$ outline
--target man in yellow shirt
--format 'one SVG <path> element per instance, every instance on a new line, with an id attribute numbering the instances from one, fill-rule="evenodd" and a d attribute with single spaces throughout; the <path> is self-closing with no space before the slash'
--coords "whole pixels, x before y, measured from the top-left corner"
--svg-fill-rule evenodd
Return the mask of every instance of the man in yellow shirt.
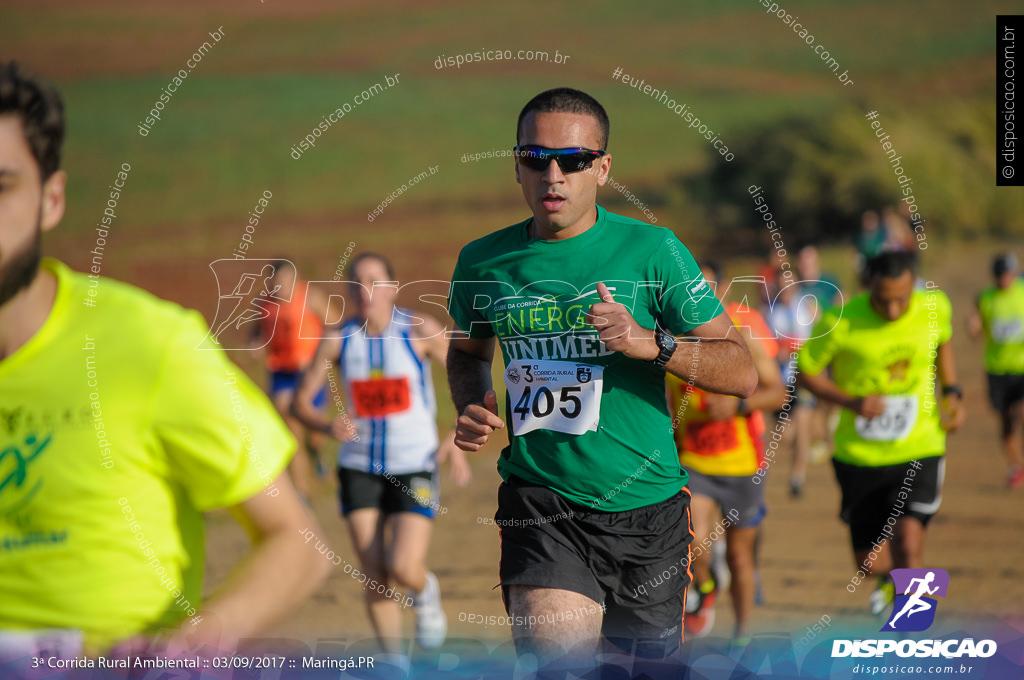
<path id="1" fill-rule="evenodd" d="M 258 388 L 220 352 L 203 342 L 208 329 L 200 315 L 125 284 L 98 276 L 111 220 L 97 226 L 98 254 L 89 277 L 72 271 L 60 262 L 41 256 L 41 234 L 57 226 L 64 214 L 66 174 L 59 169 L 64 130 L 63 106 L 56 92 L 25 74 L 15 63 L 0 63 L 0 564 L 0 655 L 26 662 L 44 652 L 57 658 L 106 653 L 116 645 L 171 655 L 206 644 L 230 652 L 240 638 L 258 634 L 310 592 L 326 576 L 327 560 L 304 545 L 303 531 L 315 526 L 286 476 L 280 476 L 296 444 Z M 254 549 L 212 596 L 201 600 L 204 548 L 202 511 L 229 507 L 254 539 Z M 126 163 L 113 181 L 112 201 L 130 181 Z"/>
<path id="2" fill-rule="evenodd" d="M 970 321 L 971 336 L 977 337 L 983 334 L 985 339 L 984 362 L 988 379 L 990 402 L 1000 416 L 1001 434 L 1009 468 L 1007 483 L 1012 490 L 1024 484 L 1024 456 L 1022 456 L 1020 439 L 1024 420 L 1024 283 L 1019 276 L 1016 256 L 1004 253 L 994 259 L 993 266 L 994 285 L 981 292 Z"/>
<path id="3" fill-rule="evenodd" d="M 872 611 L 880 614 L 892 599 L 892 582 L 886 578 L 891 568 L 922 568 L 925 528 L 940 506 L 947 432 L 958 429 L 965 417 L 951 343 L 951 307 L 947 296 L 931 284 L 925 291 L 914 291 L 916 260 L 913 252 L 888 252 L 867 261 L 866 269 L 869 291 L 852 297 L 845 306 L 827 310 L 798 354 L 798 383 L 822 399 L 843 407 L 835 436 L 833 463 L 842 494 L 841 517 L 849 526 L 858 571 L 850 588 L 871 574 L 879 578 L 878 588 L 872 596 Z M 833 379 L 824 371 L 831 365 Z"/>

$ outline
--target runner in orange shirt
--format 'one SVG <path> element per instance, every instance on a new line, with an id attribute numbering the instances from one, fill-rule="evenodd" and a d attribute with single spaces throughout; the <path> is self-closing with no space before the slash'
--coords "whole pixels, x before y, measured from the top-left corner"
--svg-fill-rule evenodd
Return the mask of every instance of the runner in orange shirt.
<path id="1" fill-rule="evenodd" d="M 688 472 L 694 537 L 692 555 L 694 594 L 688 599 L 684 623 L 686 633 L 698 638 L 708 635 L 714 623 L 714 605 L 718 587 L 711 563 L 710 537 L 717 513 L 721 511 L 726 543 L 726 561 L 731 575 L 730 590 L 735 617 L 734 640 L 747 636 L 747 625 L 755 594 L 755 540 L 764 516 L 765 425 L 761 410 L 773 411 L 783 406 L 785 393 L 773 355 L 778 354 L 778 344 L 761 315 L 746 304 L 732 302 L 724 305 L 735 326 L 745 338 L 758 375 L 758 390 L 746 400 L 705 392 L 674 376 L 668 376 L 667 387 L 680 463 Z M 701 263 L 702 274 L 710 282 L 721 280 L 721 271 L 712 263 Z"/>
<path id="2" fill-rule="evenodd" d="M 317 463 L 317 472 L 321 473 L 318 452 L 325 436 L 318 432 L 308 431 L 290 411 L 300 377 L 313 360 L 323 332 L 323 320 L 327 315 L 328 299 L 320 290 L 307 286 L 307 282 L 297 277 L 295 268 L 288 260 L 281 258 L 273 264 L 274 274 L 268 283 L 271 288 L 279 286 L 282 291 L 292 291 L 290 302 L 279 303 L 278 314 L 265 317 L 255 324 L 252 344 L 254 348 L 266 348 L 265 362 L 268 373 L 268 392 L 276 408 L 291 430 L 297 441 L 305 444 L 306 456 L 297 450 L 289 465 L 289 472 L 295 486 L 304 497 L 308 497 L 310 491 L 311 459 Z M 315 404 L 319 408 L 326 403 L 326 386 L 316 394 Z"/>

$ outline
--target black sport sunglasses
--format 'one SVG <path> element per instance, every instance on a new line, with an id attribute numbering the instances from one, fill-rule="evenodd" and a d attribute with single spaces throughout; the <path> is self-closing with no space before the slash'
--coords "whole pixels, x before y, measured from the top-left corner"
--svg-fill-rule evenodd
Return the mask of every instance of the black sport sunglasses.
<path id="1" fill-rule="evenodd" d="M 575 148 L 553 149 L 535 145 L 516 145 L 513 150 L 520 164 L 531 169 L 544 172 L 549 166 L 551 161 L 555 160 L 562 172 L 568 174 L 582 171 L 589 168 L 593 161 L 606 154 L 605 150 L 593 150 L 579 147 Z"/>

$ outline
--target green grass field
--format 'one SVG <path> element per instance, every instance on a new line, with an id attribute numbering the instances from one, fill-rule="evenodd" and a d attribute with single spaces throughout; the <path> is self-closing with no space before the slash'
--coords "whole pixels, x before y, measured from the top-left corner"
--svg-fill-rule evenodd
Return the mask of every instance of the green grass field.
<path id="1" fill-rule="evenodd" d="M 134 168 L 119 208 L 122 231 L 241 223 L 264 188 L 273 191 L 272 213 L 279 217 L 323 221 L 365 214 L 411 177 L 432 165 L 440 171 L 393 203 L 392 215 L 429 211 L 432 216 L 457 216 L 517 200 L 508 158 L 461 163 L 462 154 L 511 147 L 517 111 L 528 98 L 545 87 L 569 83 L 594 93 L 611 112 L 615 180 L 651 193 L 663 191 L 674 175 L 701 172 L 720 160 L 704 138 L 656 100 L 610 78 L 617 66 L 684 102 L 727 143 L 747 131 L 796 114 L 818 116 L 848 105 L 939 113 L 953 100 L 983 96 L 993 80 L 994 13 L 1007 10 L 1007 3 L 905 2 L 785 2 L 856 81 L 846 89 L 791 29 L 753 0 L 686 6 L 662 0 L 635 7 L 613 2 L 561 5 L 540 4 L 396 3 L 340 8 L 309 2 L 280 7 L 227 4 L 215 11 L 203 6 L 135 7 L 112 1 L 86 6 L 0 9 L 0 58 L 15 57 L 56 80 L 67 99 L 69 129 L 65 165 L 71 177 L 65 233 L 86 232 L 105 203 L 106 187 L 123 161 Z M 226 34 L 181 85 L 147 138 L 137 128 L 173 74 L 212 31 L 221 26 Z M 572 56 L 566 64 L 498 61 L 435 69 L 435 58 L 483 49 L 544 49 Z M 289 151 L 326 115 L 369 86 L 399 72 L 399 84 L 356 107 L 321 136 L 315 148 L 293 161 Z M 666 206 L 662 223 L 683 219 L 679 207 Z M 386 213 L 378 224 L 393 226 Z"/>

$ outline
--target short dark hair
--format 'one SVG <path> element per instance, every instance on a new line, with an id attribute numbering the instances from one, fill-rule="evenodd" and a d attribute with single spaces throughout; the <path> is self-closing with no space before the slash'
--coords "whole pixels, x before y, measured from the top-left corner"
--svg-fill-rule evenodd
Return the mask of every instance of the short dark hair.
<path id="1" fill-rule="evenodd" d="M 714 276 L 716 282 L 721 282 L 724 272 L 723 266 L 719 261 L 712 259 L 703 259 L 703 258 L 697 261 L 698 267 L 701 269 L 709 269 Z"/>
<path id="2" fill-rule="evenodd" d="M 280 255 L 278 257 L 274 258 L 270 265 L 274 268 L 273 275 L 275 277 L 279 275 L 288 265 L 293 265 L 292 261 L 287 257 Z"/>
<path id="3" fill-rule="evenodd" d="M 64 106 L 59 94 L 54 88 L 22 70 L 17 62 L 0 62 L 0 116 L 14 114 L 20 119 L 26 140 L 39 167 L 41 180 L 45 181 L 60 168 L 62 146 L 65 134 Z"/>
<path id="4" fill-rule="evenodd" d="M 363 252 L 352 259 L 349 265 L 349 277 L 351 281 L 355 275 L 358 264 L 367 259 L 374 259 L 380 262 L 384 267 L 388 276 L 392 281 L 396 280 L 393 268 L 389 260 L 384 256 L 380 254 L 372 252 Z"/>
<path id="5" fill-rule="evenodd" d="M 870 282 L 878 278 L 897 278 L 909 271 L 912 275 L 916 275 L 917 269 L 917 257 L 913 251 L 891 251 L 882 253 L 867 260 L 865 267 L 865 280 Z"/>
<path id="6" fill-rule="evenodd" d="M 524 107 L 520 113 L 517 122 L 516 140 L 519 144 L 523 122 L 528 114 L 533 112 L 546 113 L 572 113 L 592 116 L 598 122 L 600 130 L 600 144 L 601 150 L 607 149 L 610 130 L 610 121 L 604 108 L 596 99 L 582 91 L 566 87 L 549 89 L 532 98 Z"/>
<path id="7" fill-rule="evenodd" d="M 994 277 L 1000 277 L 1006 273 L 1015 271 L 1017 268 L 1017 257 L 1012 253 L 1002 253 L 994 258 L 992 262 L 992 272 Z"/>

